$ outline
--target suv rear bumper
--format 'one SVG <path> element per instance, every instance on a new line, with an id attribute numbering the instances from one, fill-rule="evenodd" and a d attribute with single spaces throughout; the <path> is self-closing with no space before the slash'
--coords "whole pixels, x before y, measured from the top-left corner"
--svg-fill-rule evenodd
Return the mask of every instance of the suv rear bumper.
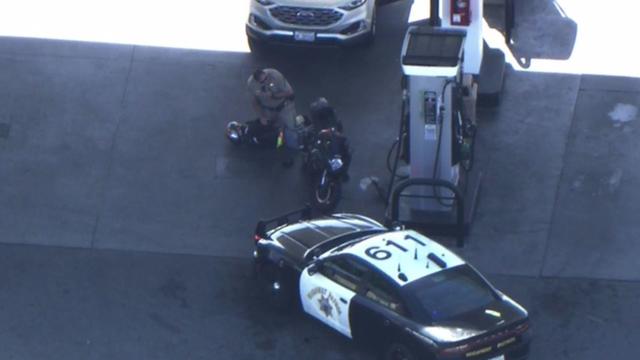
<path id="1" fill-rule="evenodd" d="M 358 44 L 366 42 L 371 37 L 370 30 L 362 31 L 354 34 L 346 35 L 338 33 L 331 33 L 315 32 L 315 41 L 309 42 L 295 40 L 294 35 L 295 31 L 285 30 L 266 30 L 260 29 L 252 25 L 248 24 L 246 26 L 246 33 L 249 38 L 262 42 L 273 43 L 282 43 L 302 45 L 313 45 L 317 44 L 334 45 L 342 45 L 346 46 Z"/>
<path id="2" fill-rule="evenodd" d="M 374 2 L 370 1 L 365 5 L 352 11 L 328 8 L 299 8 L 309 10 L 314 9 L 335 14 L 340 14 L 339 18 L 332 19 L 331 23 L 314 25 L 304 24 L 296 24 L 291 21 L 283 22 L 281 18 L 274 16 L 274 12 L 279 6 L 263 7 L 252 1 L 252 6 L 246 22 L 246 34 L 251 39 L 266 42 L 275 42 L 305 45 L 327 44 L 340 45 L 349 45 L 364 42 L 370 39 L 375 13 Z M 296 32 L 303 33 L 314 33 L 314 41 L 302 41 L 294 39 Z"/>

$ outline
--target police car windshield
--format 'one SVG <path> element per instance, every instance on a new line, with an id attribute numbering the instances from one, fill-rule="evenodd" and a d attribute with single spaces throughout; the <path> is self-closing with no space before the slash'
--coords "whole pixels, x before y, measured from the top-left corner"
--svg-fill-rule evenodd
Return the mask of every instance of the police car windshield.
<path id="1" fill-rule="evenodd" d="M 414 305 L 418 307 L 418 313 L 422 314 L 427 322 L 436 322 L 450 320 L 458 316 L 486 306 L 497 299 L 496 295 L 486 282 L 470 267 L 465 264 L 444 270 L 415 281 L 407 286 L 407 292 L 413 299 Z"/>

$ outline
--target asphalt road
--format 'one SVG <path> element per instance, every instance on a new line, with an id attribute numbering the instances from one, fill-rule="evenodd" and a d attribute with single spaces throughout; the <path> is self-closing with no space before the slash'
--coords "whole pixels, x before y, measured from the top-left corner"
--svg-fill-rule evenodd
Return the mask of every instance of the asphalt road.
<path id="1" fill-rule="evenodd" d="M 0 345 L 3 359 L 256 359 L 368 359 L 375 355 L 365 346 L 355 346 L 338 334 L 299 311 L 277 312 L 264 303 L 251 275 L 249 258 L 238 258 L 79 249 L 16 245 L 1 245 L 0 251 Z M 534 335 L 531 359 L 633 359 L 638 335 L 634 330 L 640 313 L 635 305 L 640 295 L 640 285 L 633 283 L 579 279 L 537 278 L 488 274 L 491 281 L 530 309 Z"/>

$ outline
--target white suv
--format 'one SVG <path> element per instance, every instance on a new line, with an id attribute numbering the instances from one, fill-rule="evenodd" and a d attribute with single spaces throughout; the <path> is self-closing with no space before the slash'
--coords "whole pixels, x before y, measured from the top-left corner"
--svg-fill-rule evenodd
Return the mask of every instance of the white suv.
<path id="1" fill-rule="evenodd" d="M 387 3 L 391 0 L 251 0 L 250 13 L 246 26 L 246 30 L 250 46 L 254 48 L 261 43 L 268 42 L 313 43 L 348 44 L 371 42 L 375 34 L 376 24 L 376 3 Z"/>

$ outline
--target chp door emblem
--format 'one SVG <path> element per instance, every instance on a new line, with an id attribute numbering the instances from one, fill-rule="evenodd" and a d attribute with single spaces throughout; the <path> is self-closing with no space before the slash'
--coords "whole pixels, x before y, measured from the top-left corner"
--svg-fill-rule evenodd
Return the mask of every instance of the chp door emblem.
<path id="1" fill-rule="evenodd" d="M 334 318 L 334 308 L 337 316 L 341 315 L 342 311 L 337 300 L 335 296 L 326 289 L 321 287 L 316 287 L 307 292 L 307 298 L 314 303 L 318 310 L 327 318 Z"/>
<path id="2" fill-rule="evenodd" d="M 325 297 L 322 294 L 318 300 L 318 303 L 320 311 L 325 314 L 326 317 L 333 317 L 333 308 L 329 300 L 329 297 Z"/>

